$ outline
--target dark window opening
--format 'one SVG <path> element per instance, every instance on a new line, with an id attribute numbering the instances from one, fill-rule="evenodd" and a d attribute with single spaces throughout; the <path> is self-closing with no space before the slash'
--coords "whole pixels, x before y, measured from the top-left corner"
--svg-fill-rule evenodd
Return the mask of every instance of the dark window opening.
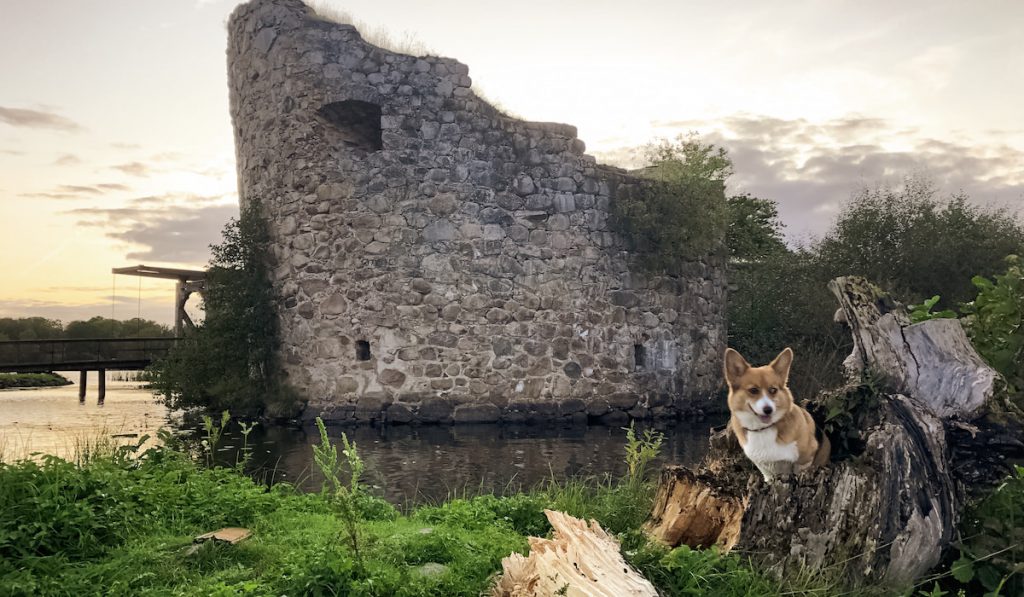
<path id="1" fill-rule="evenodd" d="M 378 151 L 382 149 L 381 106 L 373 103 L 359 100 L 344 100 L 324 105 L 319 111 L 320 116 L 331 125 L 328 130 L 328 141 L 334 144 L 340 144 L 367 152 Z"/>
<path id="2" fill-rule="evenodd" d="M 371 354 L 369 342 L 364 340 L 360 340 L 355 342 L 356 359 L 360 361 L 367 361 L 371 359 Z"/>
<path id="3" fill-rule="evenodd" d="M 639 371 L 646 369 L 646 348 L 641 344 L 634 344 L 634 369 Z"/>

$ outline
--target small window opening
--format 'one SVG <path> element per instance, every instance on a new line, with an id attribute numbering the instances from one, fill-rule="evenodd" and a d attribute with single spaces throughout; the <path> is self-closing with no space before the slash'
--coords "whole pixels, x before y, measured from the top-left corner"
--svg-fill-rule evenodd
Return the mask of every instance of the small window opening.
<path id="1" fill-rule="evenodd" d="M 343 144 L 349 147 L 369 152 L 383 149 L 381 123 L 382 107 L 374 103 L 358 100 L 344 100 L 327 104 L 320 108 L 319 115 L 331 125 L 328 131 L 328 141 L 334 144 Z"/>
<path id="2" fill-rule="evenodd" d="M 362 361 L 367 361 L 371 359 L 371 354 L 369 342 L 364 340 L 355 341 L 355 351 L 357 360 Z"/>
<path id="3" fill-rule="evenodd" d="M 646 369 L 646 348 L 641 344 L 634 344 L 634 369 L 638 371 Z"/>

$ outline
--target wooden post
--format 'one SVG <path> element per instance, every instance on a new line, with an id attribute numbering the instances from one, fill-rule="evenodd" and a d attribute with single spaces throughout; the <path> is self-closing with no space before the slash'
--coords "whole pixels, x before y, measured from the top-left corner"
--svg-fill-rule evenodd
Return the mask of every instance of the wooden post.
<path id="1" fill-rule="evenodd" d="M 106 369 L 99 369 L 98 372 L 99 377 L 98 380 L 98 404 L 103 405 L 105 400 L 106 386 L 106 378 L 105 380 L 106 373 Z"/>
<path id="2" fill-rule="evenodd" d="M 79 399 L 80 403 L 84 403 L 86 395 L 87 375 L 87 371 L 85 370 L 80 371 L 79 394 Z"/>
<path id="3" fill-rule="evenodd" d="M 183 299 L 185 280 L 180 278 L 176 283 L 175 288 L 175 304 L 174 321 L 174 337 L 181 337 L 183 329 L 183 317 L 182 317 L 184 309 L 183 304 Z"/>

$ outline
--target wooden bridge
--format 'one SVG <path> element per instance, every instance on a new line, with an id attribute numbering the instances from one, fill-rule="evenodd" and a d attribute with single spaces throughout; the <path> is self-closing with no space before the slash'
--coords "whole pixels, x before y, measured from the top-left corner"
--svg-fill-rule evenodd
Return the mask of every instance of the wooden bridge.
<path id="1" fill-rule="evenodd" d="M 158 338 L 75 339 L 0 341 L 0 372 L 15 372 L 24 373 L 58 371 L 80 371 L 80 400 L 84 400 L 88 371 L 99 371 L 99 400 L 101 404 L 105 397 L 105 370 L 142 370 L 158 359 L 164 357 L 178 339 L 162 337 Z"/>

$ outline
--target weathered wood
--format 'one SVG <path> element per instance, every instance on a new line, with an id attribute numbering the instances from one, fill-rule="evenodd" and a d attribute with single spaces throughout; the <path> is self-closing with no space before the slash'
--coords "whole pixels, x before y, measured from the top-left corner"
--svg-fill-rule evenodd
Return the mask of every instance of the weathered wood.
<path id="1" fill-rule="evenodd" d="M 502 561 L 503 573 L 492 591 L 493 597 L 547 597 L 553 595 L 565 595 L 571 597 L 658 597 L 655 588 L 625 561 L 620 552 L 618 541 L 603 530 L 596 521 L 587 522 L 560 512 L 545 510 L 546 515 L 554 530 L 552 539 L 529 537 L 531 551 L 527 558 L 515 552 Z"/>
<path id="2" fill-rule="evenodd" d="M 867 373 L 884 381 L 888 391 L 909 395 L 942 418 L 957 416 L 969 417 L 977 412 L 995 393 L 998 375 L 974 350 L 959 321 L 955 319 L 937 319 L 911 324 L 904 307 L 861 278 L 841 277 L 830 282 L 829 288 L 839 301 L 845 321 L 852 331 L 854 349 L 844 362 L 849 379 L 859 381 Z"/>
<path id="3" fill-rule="evenodd" d="M 714 486 L 713 479 L 706 475 L 702 478 L 684 467 L 666 467 L 663 471 L 650 520 L 646 523 L 645 528 L 649 535 L 665 544 L 674 545 L 683 544 L 705 548 L 716 544 L 730 550 L 739 539 L 740 526 L 746 506 L 746 497 L 728 489 Z"/>
<path id="4" fill-rule="evenodd" d="M 871 402 L 846 403 L 854 414 L 852 428 L 836 430 L 853 441 L 842 444 L 833 437 L 833 445 L 846 445 L 829 466 L 800 477 L 765 483 L 726 432 L 714 435 L 710 455 L 695 472 L 665 471 L 648 528 L 654 536 L 673 546 L 678 540 L 695 547 L 704 546 L 717 531 L 715 543 L 751 556 L 762 568 L 779 574 L 817 572 L 844 578 L 851 585 L 903 586 L 933 569 L 952 540 L 971 485 L 995 482 L 1007 474 L 1006 455 L 1024 455 L 1024 444 L 1014 433 L 1022 428 L 1014 414 L 992 408 L 999 397 L 999 376 L 980 359 L 956 320 L 935 320 L 911 325 L 904 308 L 862 278 L 848 277 L 835 279 L 830 285 L 856 344 L 845 364 L 851 385 L 830 396 L 856 396 L 856 385 L 868 380 L 874 390 Z M 721 504 L 722 497 L 744 506 L 739 522 L 726 533 Z M 693 512 L 700 508 L 707 514 L 704 522 Z M 828 393 L 816 398 L 824 404 Z"/>

